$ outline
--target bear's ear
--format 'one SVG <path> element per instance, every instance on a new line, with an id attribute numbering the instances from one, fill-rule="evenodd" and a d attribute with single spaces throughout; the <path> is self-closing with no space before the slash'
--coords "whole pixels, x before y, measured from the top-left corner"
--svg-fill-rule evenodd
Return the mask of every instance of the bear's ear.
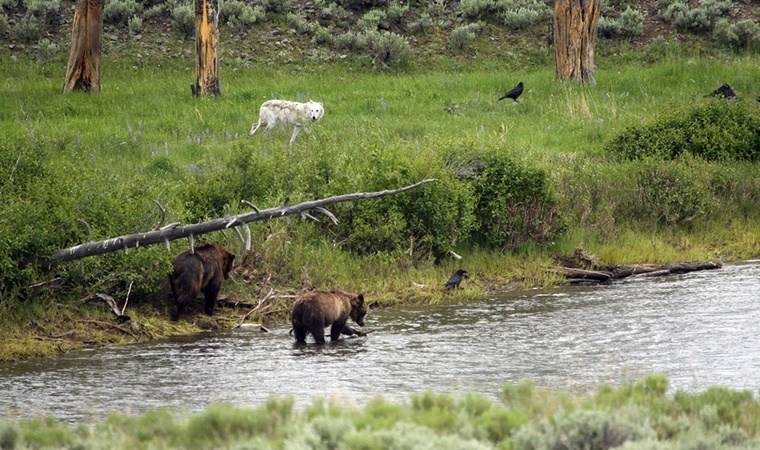
<path id="1" fill-rule="evenodd" d="M 359 293 L 357 297 L 357 301 L 359 305 L 362 305 L 364 302 L 364 295 L 363 293 Z"/>

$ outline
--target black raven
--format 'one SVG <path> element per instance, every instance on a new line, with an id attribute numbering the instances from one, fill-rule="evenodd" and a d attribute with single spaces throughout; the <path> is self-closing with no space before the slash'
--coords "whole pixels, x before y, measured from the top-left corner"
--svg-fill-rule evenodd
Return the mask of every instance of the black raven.
<path id="1" fill-rule="evenodd" d="M 727 84 L 723 84 L 718 88 L 707 96 L 714 97 L 722 97 L 726 99 L 736 99 L 736 94 L 732 88 Z"/>
<path id="2" fill-rule="evenodd" d="M 513 99 L 515 103 L 516 102 L 523 92 L 524 88 L 523 86 L 523 82 L 522 81 L 518 83 L 518 85 L 506 93 L 500 98 L 497 100 L 503 100 L 508 98 Z"/>
<path id="3" fill-rule="evenodd" d="M 459 269 L 453 274 L 445 285 L 445 289 L 451 289 L 458 288 L 463 279 L 467 276 L 467 270 Z"/>

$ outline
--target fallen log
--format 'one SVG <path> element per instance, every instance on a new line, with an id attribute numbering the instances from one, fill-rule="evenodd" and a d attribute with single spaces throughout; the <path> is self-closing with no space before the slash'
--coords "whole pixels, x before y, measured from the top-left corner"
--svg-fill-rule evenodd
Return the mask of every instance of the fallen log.
<path id="1" fill-rule="evenodd" d="M 602 271 L 597 271 L 564 267 L 556 267 L 555 271 L 564 275 L 566 278 L 580 280 L 592 280 L 602 282 L 610 280 L 613 276 L 612 272 Z"/>
<path id="2" fill-rule="evenodd" d="M 252 211 L 229 217 L 215 219 L 205 222 L 181 226 L 177 223 L 173 223 L 153 231 L 125 235 L 99 241 L 92 241 L 60 250 L 53 255 L 53 261 L 68 261 L 123 250 L 162 243 L 166 243 L 168 248 L 170 241 L 184 238 L 188 238 L 192 243 L 195 237 L 212 232 L 240 226 L 247 228 L 247 223 L 255 221 L 266 220 L 296 214 L 303 214 L 313 210 L 325 215 L 333 222 L 338 221 L 324 206 L 342 202 L 380 198 L 385 196 L 394 195 L 417 188 L 436 180 L 426 179 L 416 183 L 396 189 L 362 193 L 362 192 L 333 196 L 327 198 L 304 202 L 294 205 L 289 205 L 261 210 L 256 209 Z"/>

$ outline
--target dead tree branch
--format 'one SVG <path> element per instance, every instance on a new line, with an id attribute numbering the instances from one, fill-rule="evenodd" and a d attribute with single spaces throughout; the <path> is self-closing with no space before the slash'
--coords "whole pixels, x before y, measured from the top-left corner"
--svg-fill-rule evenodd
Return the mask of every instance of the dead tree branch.
<path id="1" fill-rule="evenodd" d="M 354 193 L 341 195 L 290 205 L 239 214 L 230 218 L 219 218 L 205 222 L 183 226 L 171 224 L 154 231 L 125 235 L 100 241 L 93 241 L 60 250 L 53 255 L 53 259 L 57 261 L 69 261 L 91 256 L 98 255 L 141 246 L 146 246 L 169 241 L 201 235 L 224 229 L 230 226 L 238 226 L 250 222 L 270 219 L 312 210 L 318 211 L 328 216 L 333 222 L 338 221 L 324 206 L 342 202 L 379 198 L 397 194 L 418 188 L 436 180 L 432 179 L 425 179 L 417 183 L 396 189 L 362 193 Z"/>

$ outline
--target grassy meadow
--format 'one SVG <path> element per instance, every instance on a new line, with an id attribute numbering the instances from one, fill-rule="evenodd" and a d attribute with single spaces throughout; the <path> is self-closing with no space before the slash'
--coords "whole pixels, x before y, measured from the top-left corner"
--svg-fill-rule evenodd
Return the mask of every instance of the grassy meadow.
<path id="1" fill-rule="evenodd" d="M 667 379 L 657 376 L 616 388 L 604 387 L 594 393 L 582 395 L 539 389 L 528 382 L 505 386 L 496 401 L 474 394 L 454 396 L 427 392 L 414 395 L 406 402 L 398 404 L 375 398 L 360 407 L 319 400 L 304 409 L 295 409 L 293 399 L 273 399 L 256 409 L 242 409 L 227 405 L 213 405 L 195 416 L 163 408 L 139 416 L 113 415 L 99 422 L 74 426 L 46 419 L 29 419 L 16 422 L 0 422 L 0 445 L 12 449 L 81 448 L 103 449 L 198 449 L 215 448 L 238 449 L 455 449 L 578 450 L 618 448 L 628 450 L 670 450 L 699 449 L 732 450 L 759 448 L 760 402 L 749 392 L 714 387 L 698 393 L 667 393 Z"/>
<path id="2" fill-rule="evenodd" d="M 171 257 L 189 247 L 185 241 L 174 241 L 170 252 L 160 245 L 53 266 L 48 258 L 56 249 L 86 241 L 91 237 L 99 239 L 149 229 L 158 221 L 157 199 L 169 210 L 165 222 L 190 223 L 244 210 L 243 198 L 263 208 L 343 193 L 393 188 L 431 176 L 439 182 L 394 199 L 335 206 L 339 227 L 283 219 L 253 225 L 253 251 L 247 256 L 233 233 L 206 236 L 236 252 L 241 266 L 223 290 L 233 298 L 252 299 L 267 279 L 282 289 L 299 289 L 304 273 L 316 287 L 363 290 L 374 304 L 477 298 L 493 285 L 536 286 L 560 282 L 548 270 L 553 254 L 569 254 L 579 245 L 608 263 L 664 262 L 721 258 L 728 261 L 760 255 L 760 166 L 755 162 L 730 161 L 712 162 L 687 155 L 672 161 L 626 161 L 611 155 L 605 145 L 626 129 L 705 102 L 704 95 L 726 80 L 742 95 L 742 107 L 760 109 L 754 101 L 760 76 L 760 57 L 706 52 L 661 42 L 642 49 L 607 49 L 599 62 L 595 87 L 556 82 L 550 62 L 521 66 L 518 54 L 503 61 L 456 59 L 420 64 L 405 72 L 380 74 L 351 61 L 278 65 L 222 63 L 222 97 L 196 100 L 190 94 L 194 62 L 187 56 L 144 62 L 130 53 L 103 62 L 102 95 L 60 94 L 64 60 L 37 63 L 25 57 L 6 59 L 0 70 L 0 193 L 4 206 L 0 218 L 0 270 L 3 274 L 0 307 L 0 360 L 78 346 L 82 340 L 102 341 L 81 325 L 81 339 L 58 338 L 76 317 L 107 321 L 106 309 L 75 301 L 90 292 L 107 292 L 123 299 L 130 284 L 140 340 L 198 329 L 193 320 L 167 324 L 167 278 Z M 546 216 L 525 218 L 538 223 L 522 240 L 494 241 L 477 226 L 486 214 L 497 226 L 508 211 L 495 211 L 479 201 L 478 187 L 461 181 L 457 173 L 485 157 L 504 158 L 520 177 L 538 180 L 532 185 L 558 219 L 541 232 Z M 247 138 L 261 102 L 273 98 L 324 101 L 326 116 L 288 149 L 289 129 Z M 441 288 L 450 273 L 462 265 L 473 275 L 457 294 L 444 294 Z M 520 80 L 527 86 L 519 104 L 495 100 Z M 433 265 L 434 255 L 452 250 L 463 256 L 462 262 L 445 257 L 440 265 Z M 659 176 L 663 173 L 678 183 L 660 189 Z M 670 220 L 672 208 L 684 217 Z M 536 61 L 549 61 L 548 50 Z M 133 340 L 127 334 L 111 340 Z M 283 305 L 269 320 L 287 310 Z"/>

